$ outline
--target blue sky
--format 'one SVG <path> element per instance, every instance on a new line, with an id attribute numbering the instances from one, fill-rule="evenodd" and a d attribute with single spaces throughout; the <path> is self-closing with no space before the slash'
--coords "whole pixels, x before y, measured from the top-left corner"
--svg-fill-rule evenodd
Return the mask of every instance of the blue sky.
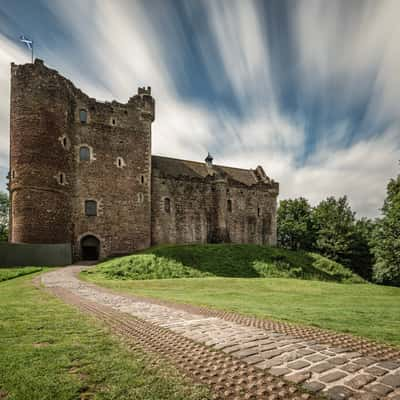
<path id="1" fill-rule="evenodd" d="M 209 150 L 217 163 L 249 168 L 262 164 L 268 175 L 281 183 L 281 198 L 304 196 L 314 204 L 330 195 L 340 196 L 346 194 L 359 216 L 377 216 L 385 195 L 387 180 L 398 173 L 400 154 L 400 23 L 400 2 L 396 0 L 306 0 L 302 1 L 196 0 L 95 1 L 91 0 L 0 0 L 0 175 L 4 176 L 8 170 L 9 100 L 9 62 L 29 63 L 30 53 L 18 39 L 21 33 L 35 40 L 36 56 L 71 80 L 89 95 L 100 100 L 116 99 L 123 102 L 136 92 L 137 86 L 152 86 L 157 108 L 156 120 L 153 126 L 153 153 L 201 161 Z"/>

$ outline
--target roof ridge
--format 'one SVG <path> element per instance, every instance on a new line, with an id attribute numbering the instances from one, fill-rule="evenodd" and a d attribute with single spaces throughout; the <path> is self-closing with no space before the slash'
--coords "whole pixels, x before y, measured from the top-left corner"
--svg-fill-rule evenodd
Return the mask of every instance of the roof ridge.
<path id="1" fill-rule="evenodd" d="M 201 165 L 205 165 L 205 163 L 203 162 L 191 160 L 181 159 L 173 157 L 164 156 L 160 155 L 152 155 L 152 157 L 156 157 L 173 160 L 177 161 L 181 161 L 186 162 L 193 163 Z M 253 169 L 247 168 L 242 168 L 227 166 L 225 165 L 213 164 L 213 166 L 222 168 L 226 168 L 238 170 L 243 171 L 254 171 Z"/>

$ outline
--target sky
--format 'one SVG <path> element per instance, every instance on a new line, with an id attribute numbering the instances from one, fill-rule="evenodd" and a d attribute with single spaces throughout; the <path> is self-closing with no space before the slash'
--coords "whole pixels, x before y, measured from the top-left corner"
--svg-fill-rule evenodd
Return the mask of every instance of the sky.
<path id="1" fill-rule="evenodd" d="M 262 165 L 269 176 L 280 183 L 280 199 L 304 196 L 314 205 L 329 196 L 347 196 L 358 217 L 379 217 L 389 179 L 399 174 L 400 139 L 400 0 L 275 0 L 271 1 L 231 0 L 0 0 L 0 190 L 5 188 L 9 154 L 9 99 L 10 63 L 30 63 L 30 51 L 17 39 L 22 33 L 34 41 L 36 56 L 71 80 L 89 96 L 102 100 L 126 102 L 137 90 L 137 86 L 151 86 L 156 103 L 156 119 L 153 125 L 153 154 L 203 161 L 209 150 L 217 164 L 248 168 Z"/>

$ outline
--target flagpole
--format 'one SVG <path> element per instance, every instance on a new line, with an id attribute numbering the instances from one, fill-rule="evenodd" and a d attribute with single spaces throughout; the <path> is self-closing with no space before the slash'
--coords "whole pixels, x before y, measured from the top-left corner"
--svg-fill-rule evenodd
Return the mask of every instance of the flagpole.
<path id="1" fill-rule="evenodd" d="M 34 42 L 32 41 L 31 56 L 31 61 L 33 65 L 33 54 Z"/>

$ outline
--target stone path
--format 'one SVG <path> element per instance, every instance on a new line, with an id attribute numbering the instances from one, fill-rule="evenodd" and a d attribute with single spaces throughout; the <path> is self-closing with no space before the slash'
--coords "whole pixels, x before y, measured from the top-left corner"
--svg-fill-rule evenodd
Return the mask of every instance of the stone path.
<path id="1" fill-rule="evenodd" d="M 386 357 L 373 357 L 358 349 L 324 344 L 316 338 L 293 336 L 276 330 L 244 325 L 215 316 L 211 316 L 136 298 L 126 295 L 119 295 L 77 279 L 75 275 L 82 267 L 72 266 L 42 275 L 42 283 L 49 288 L 60 288 L 93 303 L 109 307 L 117 312 L 129 314 L 135 317 L 218 351 L 249 365 L 256 371 L 263 371 L 274 377 L 297 384 L 301 384 L 310 392 L 321 393 L 331 399 L 400 400 L 400 356 L 393 359 Z M 395 351 L 387 354 L 398 355 Z M 374 354 L 381 354 L 377 350 Z"/>

